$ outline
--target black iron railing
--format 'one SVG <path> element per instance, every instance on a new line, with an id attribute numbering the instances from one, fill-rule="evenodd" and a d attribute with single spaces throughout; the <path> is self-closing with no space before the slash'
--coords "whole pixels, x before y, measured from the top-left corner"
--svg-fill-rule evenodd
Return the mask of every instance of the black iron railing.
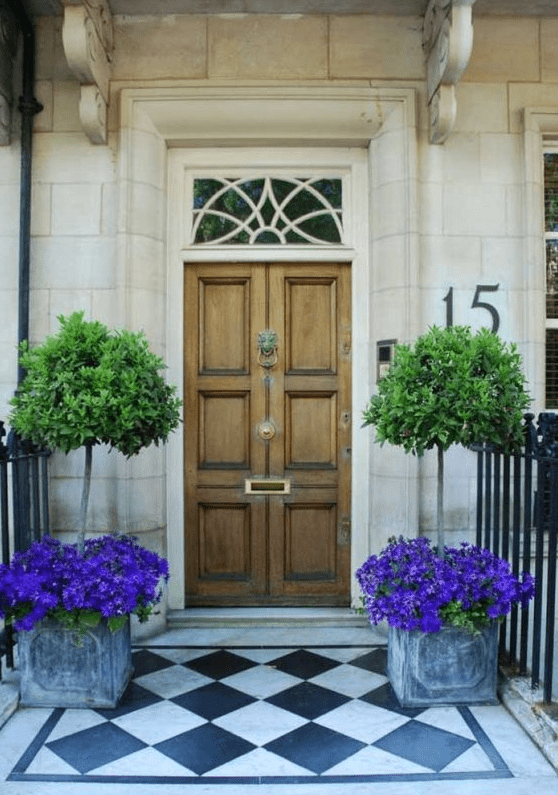
<path id="1" fill-rule="evenodd" d="M 12 431 L 8 434 L 7 443 L 3 442 L 6 435 L 4 423 L 0 420 L 0 508 L 1 562 L 8 563 L 14 551 L 27 549 L 33 542 L 49 532 L 48 477 L 47 462 L 50 451 L 36 447 L 19 439 Z M 5 654 L 7 667 L 12 668 L 14 663 L 13 654 L 14 641 L 11 627 L 7 626 L 0 631 L 0 679 L 2 674 L 1 667 L 1 658 Z"/>
<path id="2" fill-rule="evenodd" d="M 517 668 L 520 675 L 530 674 L 532 687 L 543 686 L 544 701 L 551 702 L 554 673 L 556 599 L 556 580 L 558 513 L 558 416 L 550 413 L 539 414 L 536 426 L 532 414 L 525 415 L 525 447 L 515 455 L 505 455 L 486 445 L 474 447 L 477 454 L 477 508 L 476 543 L 491 550 L 509 561 L 514 573 L 529 572 L 536 577 L 535 599 L 528 609 L 514 609 L 501 626 L 500 651 Z"/>

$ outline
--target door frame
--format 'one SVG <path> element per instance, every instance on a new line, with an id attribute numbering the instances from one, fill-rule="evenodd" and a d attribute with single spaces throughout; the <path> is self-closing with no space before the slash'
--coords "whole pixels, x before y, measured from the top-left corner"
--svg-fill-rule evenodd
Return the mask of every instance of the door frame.
<path id="1" fill-rule="evenodd" d="M 143 328 L 152 346 L 169 362 L 168 379 L 181 387 L 182 370 L 175 329 L 181 334 L 181 289 L 175 290 L 182 273 L 181 244 L 171 221 L 178 201 L 169 189 L 168 160 L 173 148 L 222 147 L 308 147 L 320 147 L 322 162 L 331 162 L 328 151 L 343 146 L 339 162 L 343 165 L 352 147 L 362 148 L 368 158 L 367 188 L 357 198 L 355 218 L 363 218 L 364 226 L 355 230 L 355 254 L 345 253 L 353 263 L 354 280 L 362 280 L 353 306 L 354 352 L 361 352 L 361 369 L 353 368 L 354 419 L 356 448 L 353 460 L 353 518 L 352 571 L 372 552 L 379 552 L 389 536 L 403 532 L 412 535 L 418 531 L 418 467 L 415 459 L 371 443 L 371 434 L 357 431 L 359 408 L 375 388 L 376 341 L 395 338 L 406 343 L 423 329 L 420 286 L 419 141 L 418 90 L 388 83 L 364 81 L 258 81 L 241 85 L 194 79 L 190 81 L 153 81 L 147 85 L 117 86 L 116 175 L 117 194 L 115 288 L 110 307 L 126 328 Z M 167 602 L 172 609 L 184 608 L 184 580 L 183 517 L 181 509 L 183 479 L 182 436 L 173 433 L 164 449 L 149 448 L 138 461 L 117 461 L 117 495 L 122 530 L 136 533 L 169 558 L 171 574 Z M 353 582 L 353 604 L 358 605 L 358 586 Z M 339 251 L 331 255 L 340 262 Z M 324 259 L 324 249 L 316 257 Z"/>
<path id="2" fill-rule="evenodd" d="M 370 328 L 370 310 L 369 223 L 363 196 L 368 195 L 368 153 L 364 148 L 303 149 L 284 148 L 178 149 L 169 151 L 169 206 L 167 292 L 167 309 L 170 329 L 177 330 L 167 336 L 167 359 L 169 380 L 183 386 L 182 348 L 184 269 L 192 262 L 344 262 L 351 263 L 352 371 L 352 433 L 351 500 L 352 537 L 351 546 L 351 575 L 367 553 L 366 541 L 368 526 L 368 465 L 371 439 L 370 434 L 360 431 L 359 410 L 369 399 L 370 365 L 369 346 L 366 330 Z M 246 246 L 193 246 L 188 244 L 187 232 L 191 224 L 191 203 L 189 186 L 198 171 L 208 175 L 226 168 L 228 176 L 247 172 L 285 174 L 306 170 L 307 174 L 342 175 L 344 182 L 344 219 L 348 244 L 315 246 L 280 246 L 268 245 Z M 169 438 L 167 445 L 167 478 L 169 542 L 173 539 L 172 554 L 169 550 L 176 593 L 179 576 L 178 559 L 183 572 L 186 553 L 183 542 L 184 528 L 180 522 L 184 514 L 184 474 L 175 462 L 182 459 L 184 431 L 183 426 Z M 184 595 L 185 582 L 183 573 L 179 583 Z"/>

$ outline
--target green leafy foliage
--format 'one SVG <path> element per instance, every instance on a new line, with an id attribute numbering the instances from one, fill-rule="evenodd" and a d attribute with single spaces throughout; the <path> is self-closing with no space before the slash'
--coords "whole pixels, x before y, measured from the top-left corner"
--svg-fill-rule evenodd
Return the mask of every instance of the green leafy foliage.
<path id="1" fill-rule="evenodd" d="M 165 367 L 162 359 L 150 351 L 145 335 L 124 330 L 111 332 L 99 321 L 84 321 L 82 312 L 76 312 L 67 317 L 59 316 L 60 330 L 37 347 L 29 348 L 24 342 L 20 352 L 20 360 L 27 374 L 12 402 L 13 408 L 9 421 L 13 428 L 23 437 L 38 444 L 68 452 L 83 446 L 104 443 L 130 457 L 153 442 L 165 441 L 179 423 L 180 400 L 176 396 L 176 388 L 167 384 L 158 372 Z"/>
<path id="2" fill-rule="evenodd" d="M 504 450 L 514 449 L 522 442 L 522 417 L 530 401 L 521 367 L 521 358 L 514 344 L 508 345 L 485 328 L 474 334 L 468 326 L 455 326 L 444 329 L 433 327 L 417 339 L 414 345 L 397 345 L 391 368 L 379 383 L 378 393 L 372 397 L 364 413 L 364 425 L 375 424 L 378 441 L 392 443 L 418 455 L 435 446 L 445 451 L 454 443 L 467 446 L 475 442 L 489 442 Z"/>

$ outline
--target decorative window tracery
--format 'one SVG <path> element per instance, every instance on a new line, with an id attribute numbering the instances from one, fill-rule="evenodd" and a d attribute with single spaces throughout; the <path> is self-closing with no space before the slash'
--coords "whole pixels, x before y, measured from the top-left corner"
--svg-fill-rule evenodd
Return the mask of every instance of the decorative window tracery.
<path id="1" fill-rule="evenodd" d="M 196 245 L 210 244 L 277 245 L 317 245 L 338 244 L 343 242 L 342 184 L 341 178 L 265 176 L 260 178 L 229 178 L 215 177 L 194 179 L 192 242 Z"/>

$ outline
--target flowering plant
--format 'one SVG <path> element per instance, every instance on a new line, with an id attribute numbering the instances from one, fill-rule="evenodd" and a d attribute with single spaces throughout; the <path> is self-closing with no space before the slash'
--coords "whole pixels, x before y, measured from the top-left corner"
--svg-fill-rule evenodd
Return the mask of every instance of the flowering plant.
<path id="1" fill-rule="evenodd" d="M 356 573 L 364 598 L 364 604 L 373 625 L 385 619 L 390 626 L 412 631 L 437 632 L 445 625 L 461 627 L 474 633 L 491 621 L 507 614 L 516 603 L 525 606 L 534 594 L 534 579 L 526 572 L 519 578 L 512 573 L 508 563 L 487 550 L 465 543 L 458 548 L 444 547 L 444 557 L 438 556 L 431 547 L 428 539 L 421 537 L 409 540 L 393 538 L 379 556 L 372 555 Z"/>
<path id="2" fill-rule="evenodd" d="M 48 535 L 33 544 L 28 550 L 14 554 L 10 564 L 0 564 L 0 615 L 17 630 L 30 630 L 45 617 L 56 619 L 68 628 L 83 634 L 88 627 L 96 626 L 102 618 L 108 619 L 108 625 L 112 632 L 122 627 L 130 613 L 136 613 L 140 621 L 145 621 L 162 595 L 159 585 L 161 578 L 168 580 L 168 563 L 156 554 L 138 545 L 134 537 L 119 535 L 105 535 L 85 542 L 84 553 L 79 553 L 77 545 L 64 544 Z"/>

